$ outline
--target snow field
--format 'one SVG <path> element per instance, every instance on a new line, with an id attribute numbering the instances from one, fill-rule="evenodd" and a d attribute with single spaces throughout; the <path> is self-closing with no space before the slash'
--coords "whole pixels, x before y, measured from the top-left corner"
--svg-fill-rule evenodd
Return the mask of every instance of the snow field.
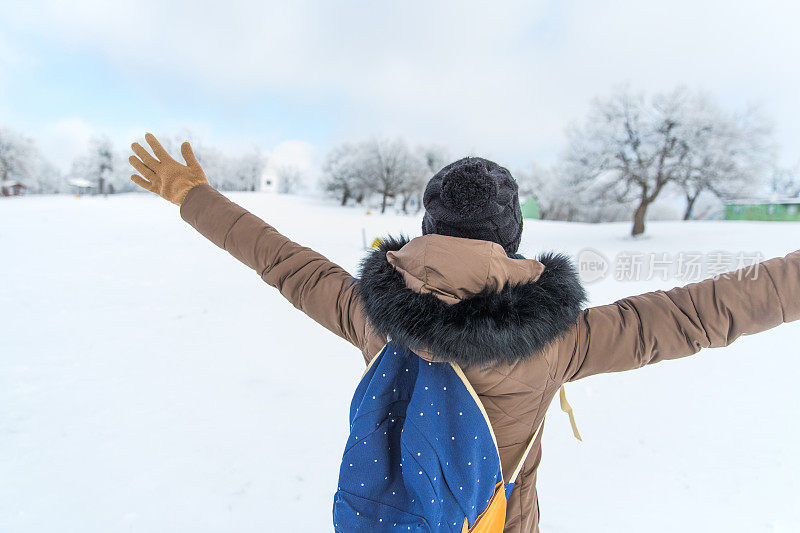
<path id="1" fill-rule="evenodd" d="M 347 430 L 348 401 L 364 367 L 358 351 L 299 312 L 254 273 L 205 240 L 179 218 L 177 207 L 148 194 L 125 194 L 107 198 L 59 196 L 13 198 L 0 201 L 0 275 L 0 508 L 0 532 L 330 531 L 331 504 Z M 543 532 L 800 531 L 800 431 L 797 427 L 800 323 L 792 323 L 719 349 L 625 373 L 591 377 L 566 386 L 584 441 L 577 443 L 555 401 L 546 422 L 539 485 Z M 800 248 L 797 225 L 776 223 L 650 222 L 647 239 L 629 240 L 627 223 L 595 225 L 526 221 L 520 252 L 529 257 L 549 248 L 576 254 L 587 245 L 612 258 L 619 252 L 759 251 L 768 259 Z M 369 240 L 387 232 L 419 236 L 421 215 L 365 215 L 363 208 L 342 208 L 320 199 L 233 192 L 228 196 L 256 213 L 292 239 L 317 250 L 355 274 L 362 253 L 361 228 Z M 611 277 L 587 286 L 594 306 L 628 295 L 685 284 L 681 280 L 617 281 Z"/>

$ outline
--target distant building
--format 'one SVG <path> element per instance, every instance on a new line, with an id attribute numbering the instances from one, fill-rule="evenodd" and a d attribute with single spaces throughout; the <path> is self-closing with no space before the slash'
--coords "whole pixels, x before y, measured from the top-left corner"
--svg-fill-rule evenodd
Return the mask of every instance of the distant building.
<path id="1" fill-rule="evenodd" d="M 521 209 L 523 218 L 539 219 L 539 205 L 538 201 L 534 198 L 529 198 L 521 204 Z"/>
<path id="2" fill-rule="evenodd" d="M 271 157 L 264 166 L 261 176 L 260 191 L 274 193 L 278 192 L 279 174 L 272 162 Z"/>
<path id="3" fill-rule="evenodd" d="M 75 179 L 69 180 L 68 185 L 74 189 L 75 194 L 85 194 L 90 192 L 95 187 L 91 182 L 85 179 L 81 178 L 77 178 Z"/>
<path id="4" fill-rule="evenodd" d="M 314 173 L 314 147 L 308 143 L 303 141 L 290 140 L 281 142 L 268 153 L 261 176 L 259 191 L 275 193 L 299 193 L 305 190 L 310 176 Z"/>
<path id="5" fill-rule="evenodd" d="M 800 198 L 790 198 L 786 199 L 752 200 L 739 200 L 728 202 L 725 207 L 725 220 L 744 220 L 767 221 L 800 221 Z"/>
<path id="6" fill-rule="evenodd" d="M 21 195 L 23 191 L 27 189 L 25 185 L 17 181 L 8 180 L 0 182 L 0 193 L 3 196 L 17 196 Z"/>

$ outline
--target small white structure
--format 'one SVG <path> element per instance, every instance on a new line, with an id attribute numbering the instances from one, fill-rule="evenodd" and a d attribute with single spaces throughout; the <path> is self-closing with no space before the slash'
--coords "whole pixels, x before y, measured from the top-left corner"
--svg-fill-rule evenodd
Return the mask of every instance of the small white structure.
<path id="1" fill-rule="evenodd" d="M 80 178 L 68 180 L 68 184 L 76 190 L 73 191 L 77 194 L 82 194 L 89 193 L 94 186 L 91 182 L 85 179 Z"/>
<path id="2" fill-rule="evenodd" d="M 265 192 L 274 193 L 278 193 L 278 186 L 279 176 L 274 164 L 273 163 L 273 158 L 269 157 L 263 169 L 260 180 L 260 191 Z"/>
<path id="3" fill-rule="evenodd" d="M 260 190 L 273 193 L 296 192 L 303 189 L 308 176 L 314 167 L 314 147 L 307 142 L 291 140 L 282 142 L 275 147 L 268 155 L 267 161 L 261 176 Z"/>

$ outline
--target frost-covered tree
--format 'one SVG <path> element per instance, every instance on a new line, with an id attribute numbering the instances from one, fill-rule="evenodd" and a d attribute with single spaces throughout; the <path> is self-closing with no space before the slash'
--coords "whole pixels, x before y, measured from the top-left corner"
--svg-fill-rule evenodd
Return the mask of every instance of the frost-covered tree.
<path id="1" fill-rule="evenodd" d="M 595 100 L 584 124 L 569 131 L 569 143 L 565 167 L 571 178 L 596 193 L 596 201 L 613 201 L 634 206 L 632 236 L 645 232 L 645 218 L 649 207 L 669 184 L 686 186 L 687 201 L 692 201 L 704 190 L 721 193 L 729 185 L 736 190 L 735 180 L 753 168 L 753 153 L 761 143 L 750 137 L 757 131 L 738 124 L 715 109 L 707 98 L 682 88 L 649 96 L 626 89 L 617 90 L 610 98 Z"/>
<path id="2" fill-rule="evenodd" d="M 428 172 L 432 175 L 436 173 L 451 162 L 448 150 L 442 145 L 432 144 L 430 145 L 419 146 L 417 149 L 416 154 L 423 162 Z"/>
<path id="3" fill-rule="evenodd" d="M 277 192 L 283 194 L 292 194 L 297 192 L 304 184 L 306 180 L 306 172 L 296 164 L 290 163 L 282 163 L 274 166 L 273 171 L 278 183 Z"/>
<path id="4" fill-rule="evenodd" d="M 0 182 L 18 182 L 24 185 L 28 193 L 50 193 L 59 192 L 61 181 L 61 174 L 44 156 L 37 146 L 34 140 L 9 128 L 0 128 Z"/>
<path id="5" fill-rule="evenodd" d="M 633 94 L 625 88 L 606 100 L 597 99 L 593 102 L 589 116 L 582 127 L 576 127 L 569 131 L 569 145 L 567 159 L 567 167 L 575 180 L 595 189 L 599 200 L 610 198 L 622 203 L 635 202 L 632 235 L 642 234 L 645 230 L 645 218 L 647 210 L 667 184 L 679 178 L 679 164 L 685 155 L 678 133 L 686 98 L 685 92 L 680 90 L 647 98 L 642 94 Z"/>
<path id="6" fill-rule="evenodd" d="M 110 193 L 130 192 L 141 189 L 130 180 L 132 169 L 129 164 L 128 159 L 130 152 L 126 144 L 125 149 L 115 149 L 112 153 L 112 169 L 107 175 L 105 185 L 105 192 Z"/>
<path id="7" fill-rule="evenodd" d="M 560 165 L 546 167 L 532 162 L 526 169 L 516 171 L 514 174 L 518 183 L 520 196 L 526 198 L 534 197 L 538 201 L 540 218 L 544 219 L 583 222 L 594 222 L 624 220 L 629 214 L 629 205 L 621 203 L 599 193 L 575 178 Z"/>
<path id="8" fill-rule="evenodd" d="M 125 190 L 132 190 L 128 177 L 130 173 L 127 163 L 121 152 L 116 151 L 111 140 L 106 136 L 100 136 L 92 139 L 86 153 L 74 160 L 68 176 L 71 180 L 80 179 L 95 184 L 95 191 L 100 194 L 111 192 L 121 192 Z"/>
<path id="9" fill-rule="evenodd" d="M 181 156 L 179 148 L 182 142 L 187 141 L 192 144 L 193 150 L 211 185 L 220 190 L 229 191 L 253 191 L 258 188 L 263 170 L 266 162 L 266 158 L 257 146 L 240 155 L 231 155 L 227 154 L 217 147 L 200 138 L 190 130 L 184 129 L 173 135 L 167 135 L 159 136 L 160 141 L 166 150 L 179 160 Z M 143 139 L 138 139 L 139 144 L 146 145 Z"/>
<path id="10" fill-rule="evenodd" d="M 409 186 L 409 182 L 420 171 L 419 160 L 413 156 L 405 142 L 400 139 L 389 140 L 381 139 L 372 139 L 364 144 L 365 168 L 369 189 L 381 196 L 381 213 L 385 212 L 388 199 L 393 199 L 404 192 Z"/>
<path id="11" fill-rule="evenodd" d="M 425 187 L 430 178 L 450 162 L 448 152 L 444 146 L 432 144 L 432 145 L 419 146 L 414 154 L 417 160 L 414 164 L 415 170 L 408 182 L 403 188 L 402 205 L 403 213 L 407 212 L 406 206 L 410 199 L 414 198 L 416 202 L 416 211 L 419 211 L 423 205 L 422 203 Z"/>
<path id="12" fill-rule="evenodd" d="M 413 199 L 416 213 L 423 207 L 422 201 L 425 188 L 431 177 L 448 163 L 448 155 L 446 150 L 442 145 L 420 145 L 412 152 L 407 153 L 405 157 L 404 168 L 405 177 L 398 189 L 398 195 L 400 199 L 400 207 L 403 213 L 408 213 L 408 205 Z"/>
<path id="13" fill-rule="evenodd" d="M 0 133 L 0 182 L 7 182 L 16 181 L 28 187 L 32 185 L 35 178 L 37 151 L 33 140 L 8 128 L 1 128 Z"/>
<path id="14" fill-rule="evenodd" d="M 367 189 L 366 170 L 364 162 L 364 148 L 362 144 L 346 142 L 335 147 L 327 154 L 322 167 L 323 177 L 321 184 L 323 190 L 339 199 L 343 207 L 352 198 L 359 204 L 363 199 Z"/>
<path id="15" fill-rule="evenodd" d="M 426 185 L 430 177 L 428 168 L 423 159 L 410 155 L 405 163 L 404 176 L 400 185 L 397 193 L 400 199 L 400 207 L 403 213 L 408 213 L 408 207 L 409 203 L 413 198 L 417 212 L 420 207 L 423 193 Z"/>
<path id="16" fill-rule="evenodd" d="M 58 193 L 64 190 L 62 173 L 47 159 L 37 150 L 37 155 L 34 161 L 34 166 L 35 170 L 34 175 L 33 187 L 29 188 L 29 192 L 42 193 Z"/>
<path id="17" fill-rule="evenodd" d="M 211 184 L 216 188 L 220 190 L 236 190 L 240 184 L 238 178 L 234 176 L 231 168 L 224 154 L 217 148 L 194 138 L 191 142 L 199 163 L 203 169 Z M 180 145 L 179 142 L 174 142 L 176 147 Z"/>
<path id="18" fill-rule="evenodd" d="M 770 129 L 762 117 L 753 109 L 739 115 L 726 114 L 707 97 L 700 95 L 690 101 L 685 112 L 685 118 L 679 129 L 685 156 L 680 166 L 678 182 L 687 201 L 683 219 L 688 221 L 692 216 L 692 211 L 697 200 L 704 193 L 711 193 L 722 200 L 755 192 L 760 186 L 760 179 L 772 156 L 772 148 L 770 142 Z"/>
<path id="19" fill-rule="evenodd" d="M 539 205 L 539 212 L 540 218 L 545 219 L 574 221 L 579 220 L 582 206 L 575 196 L 564 176 L 559 176 L 555 169 L 542 166 L 536 163 L 530 163 L 526 169 L 514 171 L 514 175 L 518 185 L 520 198 L 535 198 Z"/>
<path id="20" fill-rule="evenodd" d="M 252 150 L 232 159 L 231 164 L 234 175 L 239 188 L 236 190 L 250 191 L 254 191 L 258 189 L 260 180 L 266 164 L 266 158 L 257 147 Z"/>
<path id="21" fill-rule="evenodd" d="M 329 152 L 323 165 L 324 178 L 321 183 L 324 190 L 336 196 L 344 206 L 352 198 L 359 204 L 366 194 L 373 193 L 380 196 L 381 213 L 385 212 L 389 199 L 397 200 L 397 206 L 406 214 L 412 199 L 416 202 L 416 210 L 420 208 L 425 185 L 432 174 L 441 169 L 446 163 L 447 156 L 443 147 L 437 145 L 421 146 L 412 151 L 402 139 L 374 139 L 357 143 L 347 142 L 336 147 Z"/>
<path id="22" fill-rule="evenodd" d="M 97 191 L 102 195 L 105 191 L 105 185 L 115 169 L 114 154 L 112 143 L 106 136 L 102 138 L 95 139 L 93 149 L 97 166 Z"/>
<path id="23" fill-rule="evenodd" d="M 773 168 L 769 178 L 767 192 L 772 195 L 793 198 L 800 197 L 800 161 L 793 168 Z"/>

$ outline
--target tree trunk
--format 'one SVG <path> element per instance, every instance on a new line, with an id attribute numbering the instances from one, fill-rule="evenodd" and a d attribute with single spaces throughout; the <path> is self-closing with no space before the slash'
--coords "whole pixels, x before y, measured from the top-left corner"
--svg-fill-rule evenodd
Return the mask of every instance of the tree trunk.
<path id="1" fill-rule="evenodd" d="M 409 200 L 410 197 L 406 195 L 403 196 L 402 205 L 402 212 L 405 214 L 407 214 L 407 204 Z"/>
<path id="2" fill-rule="evenodd" d="M 341 206 L 345 206 L 347 202 L 347 201 L 350 197 L 350 192 L 349 190 L 345 190 L 343 193 L 341 202 Z"/>
<path id="3" fill-rule="evenodd" d="M 385 193 L 383 193 L 382 199 L 381 210 L 381 214 L 384 214 L 386 207 L 387 199 L 388 195 Z"/>
<path id="4" fill-rule="evenodd" d="M 633 237 L 643 234 L 645 230 L 645 218 L 647 209 L 649 205 L 649 201 L 642 199 L 634 214 L 633 221 L 633 226 L 631 234 Z"/>
<path id="5" fill-rule="evenodd" d="M 693 207 L 698 196 L 698 195 L 691 196 L 687 194 L 687 204 L 685 212 L 683 218 L 684 221 L 690 220 L 692 215 Z"/>

